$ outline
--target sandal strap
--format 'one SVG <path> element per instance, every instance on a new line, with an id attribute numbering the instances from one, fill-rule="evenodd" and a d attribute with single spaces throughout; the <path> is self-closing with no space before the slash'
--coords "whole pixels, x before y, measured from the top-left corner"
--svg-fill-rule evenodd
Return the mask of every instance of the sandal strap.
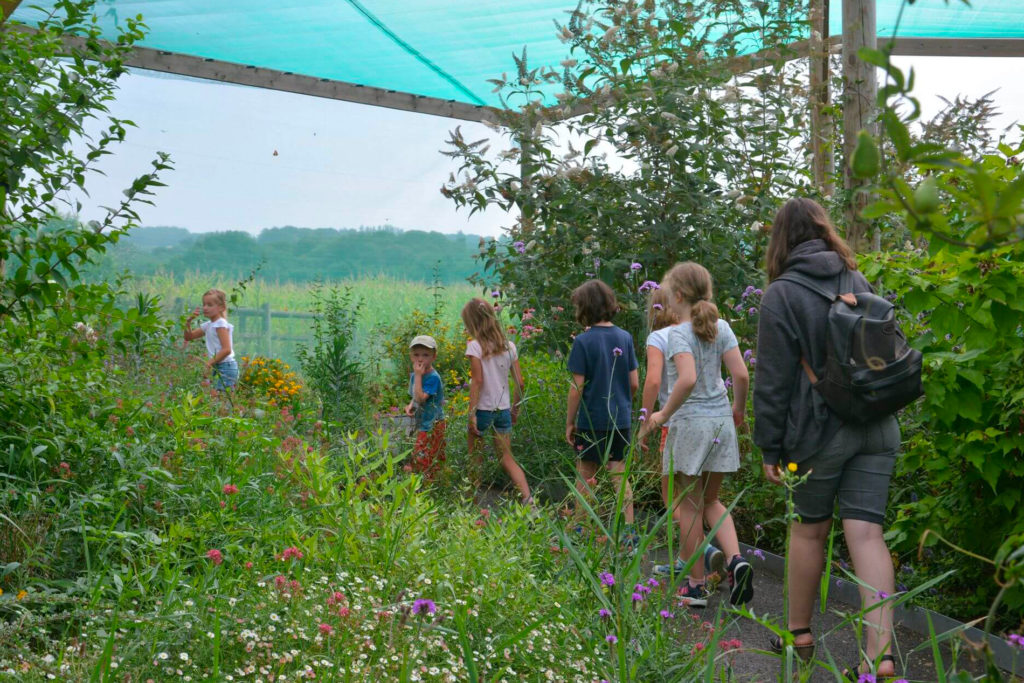
<path id="1" fill-rule="evenodd" d="M 810 627 L 805 627 L 791 630 L 790 632 L 793 636 L 797 636 L 802 635 L 809 634 L 813 633 Z"/>
<path id="2" fill-rule="evenodd" d="M 893 655 L 889 654 L 888 654 L 881 656 L 881 657 L 879 661 L 882 662 L 890 662 L 895 663 L 895 659 Z"/>

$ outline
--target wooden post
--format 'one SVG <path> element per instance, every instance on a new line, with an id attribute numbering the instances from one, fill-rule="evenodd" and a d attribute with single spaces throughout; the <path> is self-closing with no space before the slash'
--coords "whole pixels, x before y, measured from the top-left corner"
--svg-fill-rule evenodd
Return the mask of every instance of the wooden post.
<path id="1" fill-rule="evenodd" d="M 875 67 L 858 58 L 857 53 L 861 47 L 875 49 L 877 45 L 876 12 L 876 0 L 842 0 L 843 28 L 842 54 L 844 87 L 843 110 L 844 170 L 845 187 L 850 197 L 844 212 L 847 243 L 857 252 L 867 249 L 867 224 L 859 218 L 860 211 L 867 205 L 869 198 L 866 193 L 857 191 L 868 183 L 852 176 L 850 165 L 858 133 L 863 128 L 875 134 L 875 110 L 877 90 L 877 77 Z"/>
<path id="2" fill-rule="evenodd" d="M 263 304 L 263 333 L 265 340 L 266 357 L 271 357 L 272 351 L 271 320 L 271 312 L 270 303 L 268 302 Z"/>
<path id="3" fill-rule="evenodd" d="M 21 4 L 22 0 L 0 0 L 0 24 L 3 24 L 14 11 Z"/>
<path id="4" fill-rule="evenodd" d="M 809 15 L 811 32 L 809 46 L 809 96 L 811 134 L 810 139 L 814 184 L 822 196 L 831 196 L 833 192 L 832 178 L 833 168 L 832 137 L 832 118 L 829 113 L 830 103 L 830 54 L 831 46 L 829 26 L 829 0 L 810 0 Z"/>

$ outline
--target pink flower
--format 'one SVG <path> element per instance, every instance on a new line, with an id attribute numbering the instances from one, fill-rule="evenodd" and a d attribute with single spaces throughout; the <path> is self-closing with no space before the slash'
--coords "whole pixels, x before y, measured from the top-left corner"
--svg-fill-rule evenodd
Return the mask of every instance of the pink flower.
<path id="1" fill-rule="evenodd" d="M 319 629 L 322 634 L 329 636 L 333 634 L 333 628 L 329 624 L 325 623 L 319 623 Z"/>
<path id="2" fill-rule="evenodd" d="M 233 495 L 238 494 L 239 490 L 237 486 L 229 483 L 224 485 L 222 492 L 226 495 Z"/>
<path id="3" fill-rule="evenodd" d="M 247 561 L 244 566 L 246 570 L 251 570 L 254 566 L 252 561 Z"/>
<path id="4" fill-rule="evenodd" d="M 207 551 L 206 556 L 214 565 L 220 565 L 223 561 L 223 556 L 221 551 L 217 549 L 211 549 Z"/>
<path id="5" fill-rule="evenodd" d="M 304 556 L 302 552 L 296 547 L 292 546 L 284 550 L 279 557 L 282 560 L 286 560 L 294 558 L 301 560 Z"/>

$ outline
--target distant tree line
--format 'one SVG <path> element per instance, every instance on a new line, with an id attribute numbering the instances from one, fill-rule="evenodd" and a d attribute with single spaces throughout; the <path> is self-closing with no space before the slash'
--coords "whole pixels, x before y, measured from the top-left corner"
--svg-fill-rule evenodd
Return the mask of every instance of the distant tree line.
<path id="1" fill-rule="evenodd" d="M 460 233 L 447 234 L 417 230 L 402 231 L 391 226 L 352 229 L 286 227 L 266 228 L 256 236 L 239 230 L 196 234 L 180 227 L 141 227 L 133 230 L 104 255 L 90 273 L 95 278 L 105 278 L 127 270 L 136 275 L 164 274 L 177 275 L 199 271 L 214 271 L 228 277 L 243 277 L 262 262 L 260 276 L 270 280 L 304 282 L 319 279 L 343 279 L 382 274 L 413 281 L 431 281 L 435 266 L 442 283 L 463 281 L 478 269 L 473 256 L 479 252 L 480 236 Z"/>

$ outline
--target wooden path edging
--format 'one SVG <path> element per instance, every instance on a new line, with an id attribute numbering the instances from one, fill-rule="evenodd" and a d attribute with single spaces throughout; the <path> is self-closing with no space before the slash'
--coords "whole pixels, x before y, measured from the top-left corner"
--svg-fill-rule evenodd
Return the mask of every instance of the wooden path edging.
<path id="1" fill-rule="evenodd" d="M 896 605 L 894 611 L 894 619 L 900 625 L 925 637 L 930 636 L 929 619 L 935 634 L 941 634 L 955 630 L 961 631 L 966 637 L 975 642 L 986 641 L 992 651 L 994 661 L 999 668 L 1016 676 L 1024 676 L 1024 652 L 1017 651 L 1002 638 L 973 627 L 966 626 L 961 622 L 923 607 Z M 785 576 L 785 562 L 784 558 L 764 550 L 759 551 L 765 555 L 763 559 L 746 551 L 760 550 L 752 546 L 740 542 L 741 551 L 751 564 L 780 578 Z M 838 577 L 833 577 L 829 591 L 829 596 L 849 605 L 856 606 L 860 604 L 859 587 L 854 583 Z"/>

